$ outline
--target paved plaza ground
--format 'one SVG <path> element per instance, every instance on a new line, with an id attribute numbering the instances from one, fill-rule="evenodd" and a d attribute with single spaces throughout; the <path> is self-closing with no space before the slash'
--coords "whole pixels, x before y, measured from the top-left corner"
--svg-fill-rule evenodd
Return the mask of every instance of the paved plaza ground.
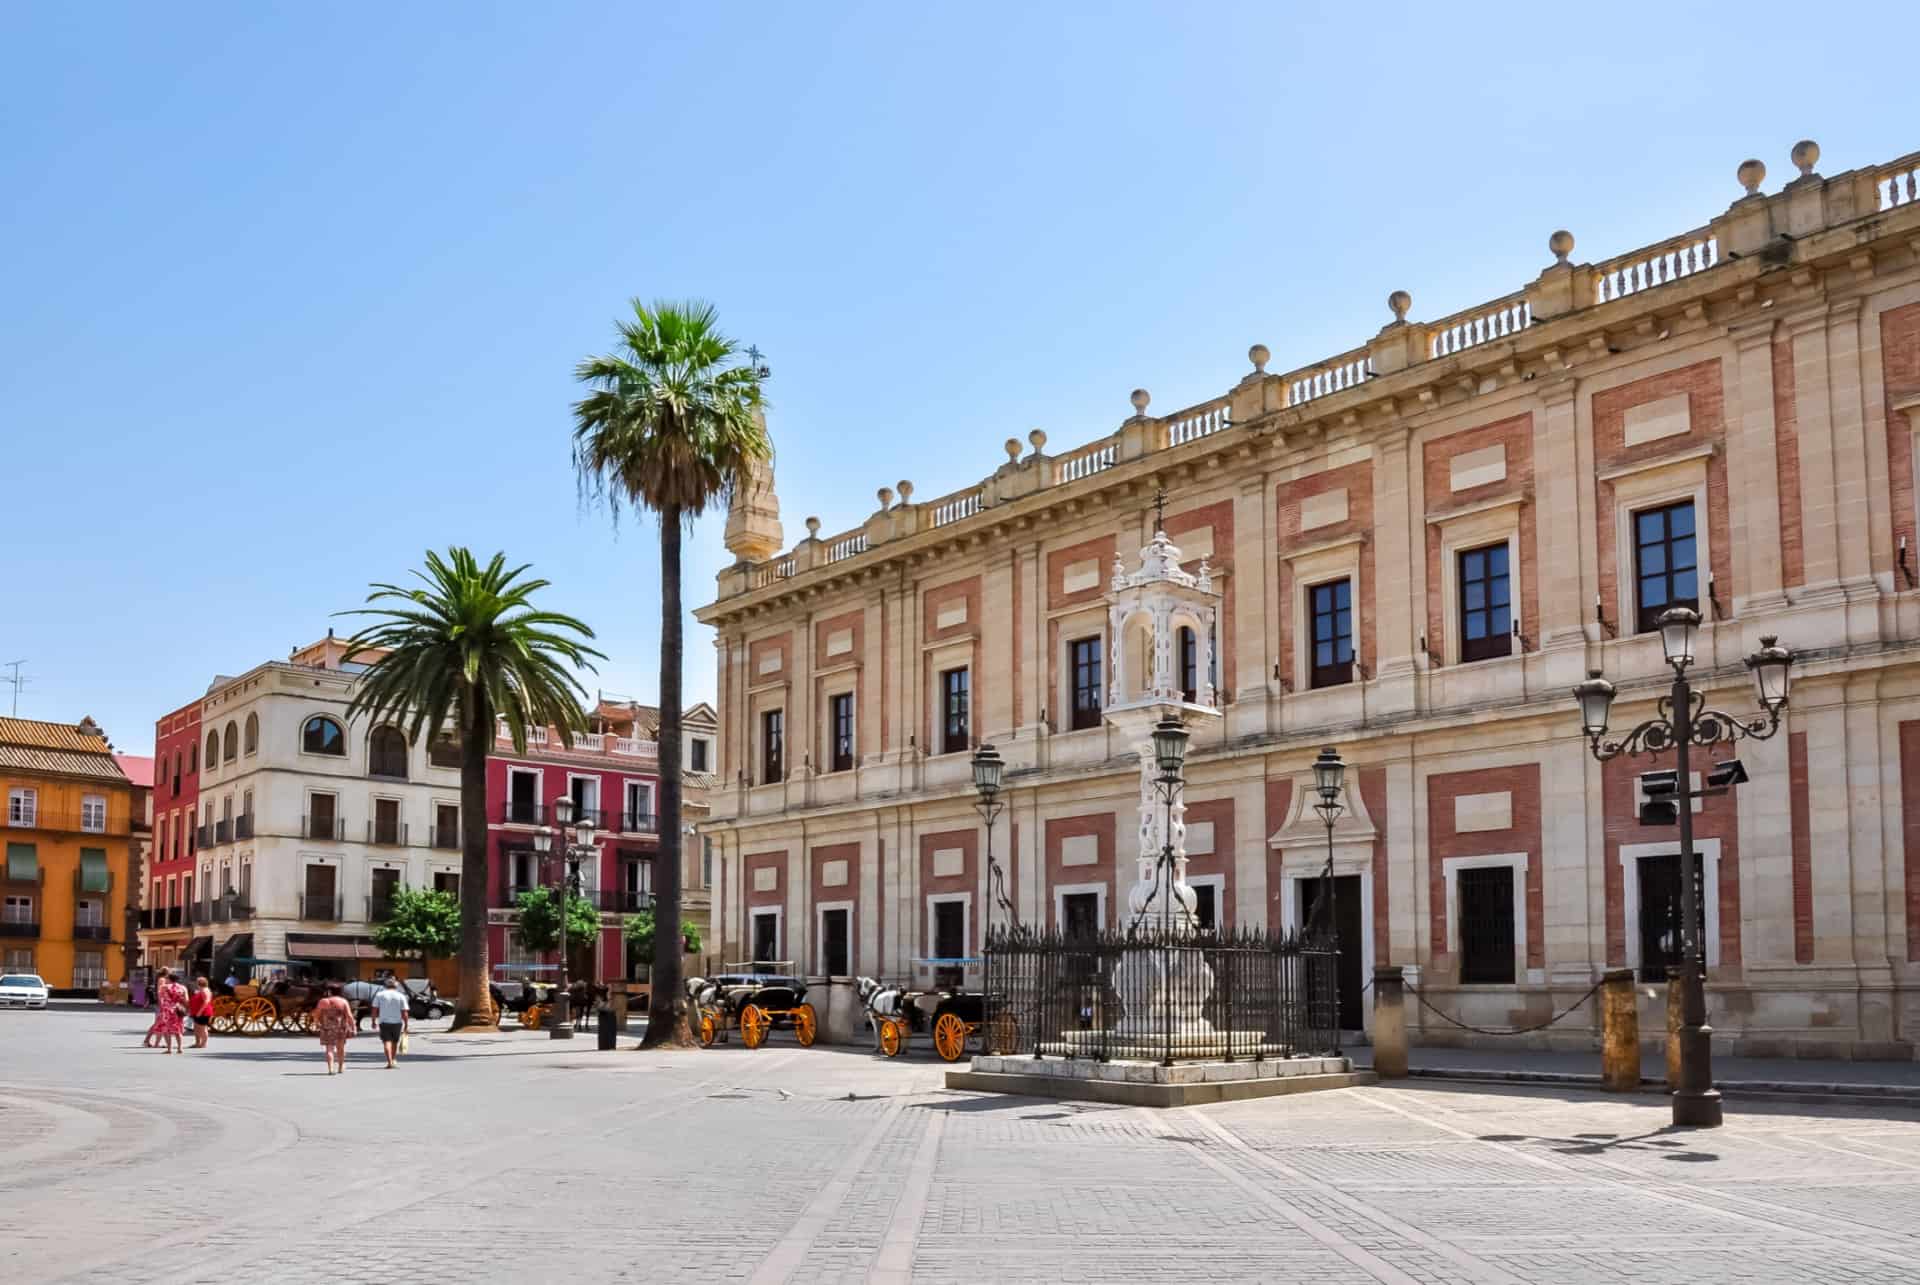
<path id="1" fill-rule="evenodd" d="M 316 1045 L 295 1037 L 220 1041 L 204 1053 L 168 1058 L 139 1048 L 144 1014 L 100 1010 L 0 1015 L 0 1282 L 449 1282 L 511 1280 L 1438 1282 L 1920 1282 L 1920 1111 L 1772 1102 L 1731 1106 L 1721 1131 L 1670 1133 L 1659 1097 L 1611 1098 L 1581 1089 L 1411 1083 L 1195 1109 L 1152 1111 L 945 1092 L 938 1062 L 889 1063 L 851 1050 L 799 1050 L 783 1032 L 759 1052 L 607 1053 L 518 1031 L 480 1037 L 422 1034 L 401 1070 L 386 1073 L 365 1036 L 345 1077 L 326 1078 Z"/>

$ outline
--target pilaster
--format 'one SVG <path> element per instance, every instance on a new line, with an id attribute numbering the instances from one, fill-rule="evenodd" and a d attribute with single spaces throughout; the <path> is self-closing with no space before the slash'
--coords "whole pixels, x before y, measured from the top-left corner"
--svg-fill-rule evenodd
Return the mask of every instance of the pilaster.
<path id="1" fill-rule="evenodd" d="M 1837 498 L 1834 453 L 1835 446 L 1826 309 L 1825 305 L 1785 320 L 1795 374 L 1795 395 L 1798 430 L 1804 576 L 1805 588 L 1795 599 L 1812 599 L 1836 592 L 1840 573 Z"/>
<path id="2" fill-rule="evenodd" d="M 1789 761 L 1789 735 L 1803 729 L 1792 714 L 1772 739 L 1742 742 L 1735 751 L 1753 780 L 1733 792 L 1738 824 L 1742 955 L 1743 966 L 1793 965 L 1792 791 Z M 1730 691 L 1723 697 L 1732 713 L 1743 713 L 1745 694 Z"/>
<path id="3" fill-rule="evenodd" d="M 1732 333 L 1738 374 L 1727 389 L 1728 407 L 1727 420 L 1729 471 L 1734 479 L 1728 499 L 1735 615 L 1776 610 L 1786 605 L 1782 576 L 1781 522 L 1772 358 L 1774 322 L 1769 318 L 1737 327 Z"/>
<path id="4" fill-rule="evenodd" d="M 1242 481 L 1233 496 L 1234 570 L 1230 590 L 1234 597 L 1234 674 L 1223 676 L 1230 685 L 1234 700 L 1226 712 L 1226 734 L 1230 737 L 1256 735 L 1267 730 L 1275 633 L 1269 628 L 1270 602 L 1274 595 L 1273 574 L 1273 541 L 1268 508 L 1273 488 L 1270 477 L 1260 471 Z"/>
<path id="5" fill-rule="evenodd" d="M 1377 655 L 1365 658 L 1377 681 L 1371 713 L 1389 715 L 1409 711 L 1413 705 L 1415 616 L 1425 620 L 1424 596 L 1415 604 L 1409 575 L 1416 560 L 1424 564 L 1424 525 L 1413 511 L 1409 481 L 1411 437 L 1404 429 L 1382 433 L 1374 456 L 1374 533 L 1375 550 L 1371 607 L 1376 617 L 1375 644 Z M 1419 529 L 1422 549 L 1415 550 L 1415 529 Z"/>

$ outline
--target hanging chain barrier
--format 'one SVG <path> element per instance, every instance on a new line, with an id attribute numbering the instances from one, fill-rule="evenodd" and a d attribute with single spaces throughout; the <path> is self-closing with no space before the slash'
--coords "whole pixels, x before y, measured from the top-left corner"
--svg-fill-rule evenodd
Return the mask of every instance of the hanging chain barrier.
<path id="1" fill-rule="evenodd" d="M 1422 1006 L 1449 1024 L 1476 1034 L 1495 1036 L 1517 1035 L 1538 1032 L 1556 1024 L 1587 1003 L 1600 989 L 1605 979 L 1595 982 L 1591 988 L 1578 999 L 1545 1021 L 1532 1025 L 1504 1028 L 1482 1027 L 1463 1022 L 1442 1011 L 1426 998 L 1419 988 L 1410 983 L 1403 983 L 1404 989 L 1412 993 Z"/>

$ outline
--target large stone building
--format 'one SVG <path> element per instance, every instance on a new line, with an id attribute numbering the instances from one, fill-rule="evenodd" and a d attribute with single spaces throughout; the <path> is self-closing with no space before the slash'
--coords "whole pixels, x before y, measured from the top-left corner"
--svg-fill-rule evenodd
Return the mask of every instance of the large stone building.
<path id="1" fill-rule="evenodd" d="M 968 750 L 990 740 L 1008 760 L 1008 807 L 989 838 L 1025 922 L 1120 921 L 1139 809 L 1132 749 L 1109 725 L 1109 572 L 1150 543 L 1156 492 L 1168 493 L 1164 525 L 1190 571 L 1206 561 L 1219 601 L 1216 722 L 1197 728 L 1186 788 L 1190 880 L 1218 924 L 1296 925 L 1331 848 L 1353 980 L 1371 963 L 1403 964 L 1432 1008 L 1478 1025 L 1532 1024 L 1579 1000 L 1605 966 L 1636 966 L 1659 994 L 1678 921 L 1675 830 L 1643 825 L 1638 775 L 1672 759 L 1592 756 L 1569 690 L 1594 669 L 1620 685 L 1616 727 L 1650 717 L 1671 676 L 1650 623 L 1668 604 L 1694 604 L 1705 618 L 1694 675 L 1715 707 L 1757 713 L 1743 658 L 1771 634 L 1800 653 L 1781 734 L 1734 746 L 1753 782 L 1697 806 L 1713 1025 L 1726 1045 L 1757 1052 L 1804 1046 L 1859 1056 L 1911 1056 L 1920 1013 L 1920 556 L 1914 548 L 1920 373 L 1920 154 L 1823 178 L 1812 143 L 1792 150 L 1797 177 L 1769 195 L 1758 161 L 1738 167 L 1745 194 L 1699 229 L 1592 263 L 1559 231 L 1539 277 L 1476 307 L 1423 323 L 1396 290 L 1390 323 L 1362 345 L 1278 375 L 1256 344 L 1250 371 L 1220 397 L 1161 416 L 1143 390 L 1112 435 L 1056 453 L 1036 431 L 983 481 L 927 501 L 901 481 L 860 528 L 783 547 L 771 475 L 742 490 L 727 532 L 736 561 L 699 617 L 718 630 L 721 777 L 708 830 L 722 855 L 714 899 L 721 950 L 926 982 L 922 958 L 978 951 L 987 914 L 987 833 L 973 806 Z M 1347 805 L 1331 836 L 1309 806 L 1309 762 L 1327 744 L 1349 761 Z M 1590 1004 L 1538 1039 L 1590 1039 Z M 1197 639 L 1182 649 L 1183 685 L 1203 683 Z M 1420 1005 L 1421 1039 L 1460 1034 Z M 1349 984 L 1348 1022 L 1365 1015 Z"/>

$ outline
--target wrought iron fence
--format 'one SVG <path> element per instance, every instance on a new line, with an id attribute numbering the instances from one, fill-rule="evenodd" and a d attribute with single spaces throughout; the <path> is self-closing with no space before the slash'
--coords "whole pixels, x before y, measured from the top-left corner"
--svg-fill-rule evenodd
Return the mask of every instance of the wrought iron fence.
<path id="1" fill-rule="evenodd" d="M 1327 937 L 1247 931 L 1228 934 L 1131 933 L 1066 934 L 1018 927 L 994 929 L 987 942 L 985 1027 L 990 1051 L 1006 1054 L 1158 1062 L 1240 1060 L 1338 1054 L 1339 1048 L 1337 946 Z"/>

